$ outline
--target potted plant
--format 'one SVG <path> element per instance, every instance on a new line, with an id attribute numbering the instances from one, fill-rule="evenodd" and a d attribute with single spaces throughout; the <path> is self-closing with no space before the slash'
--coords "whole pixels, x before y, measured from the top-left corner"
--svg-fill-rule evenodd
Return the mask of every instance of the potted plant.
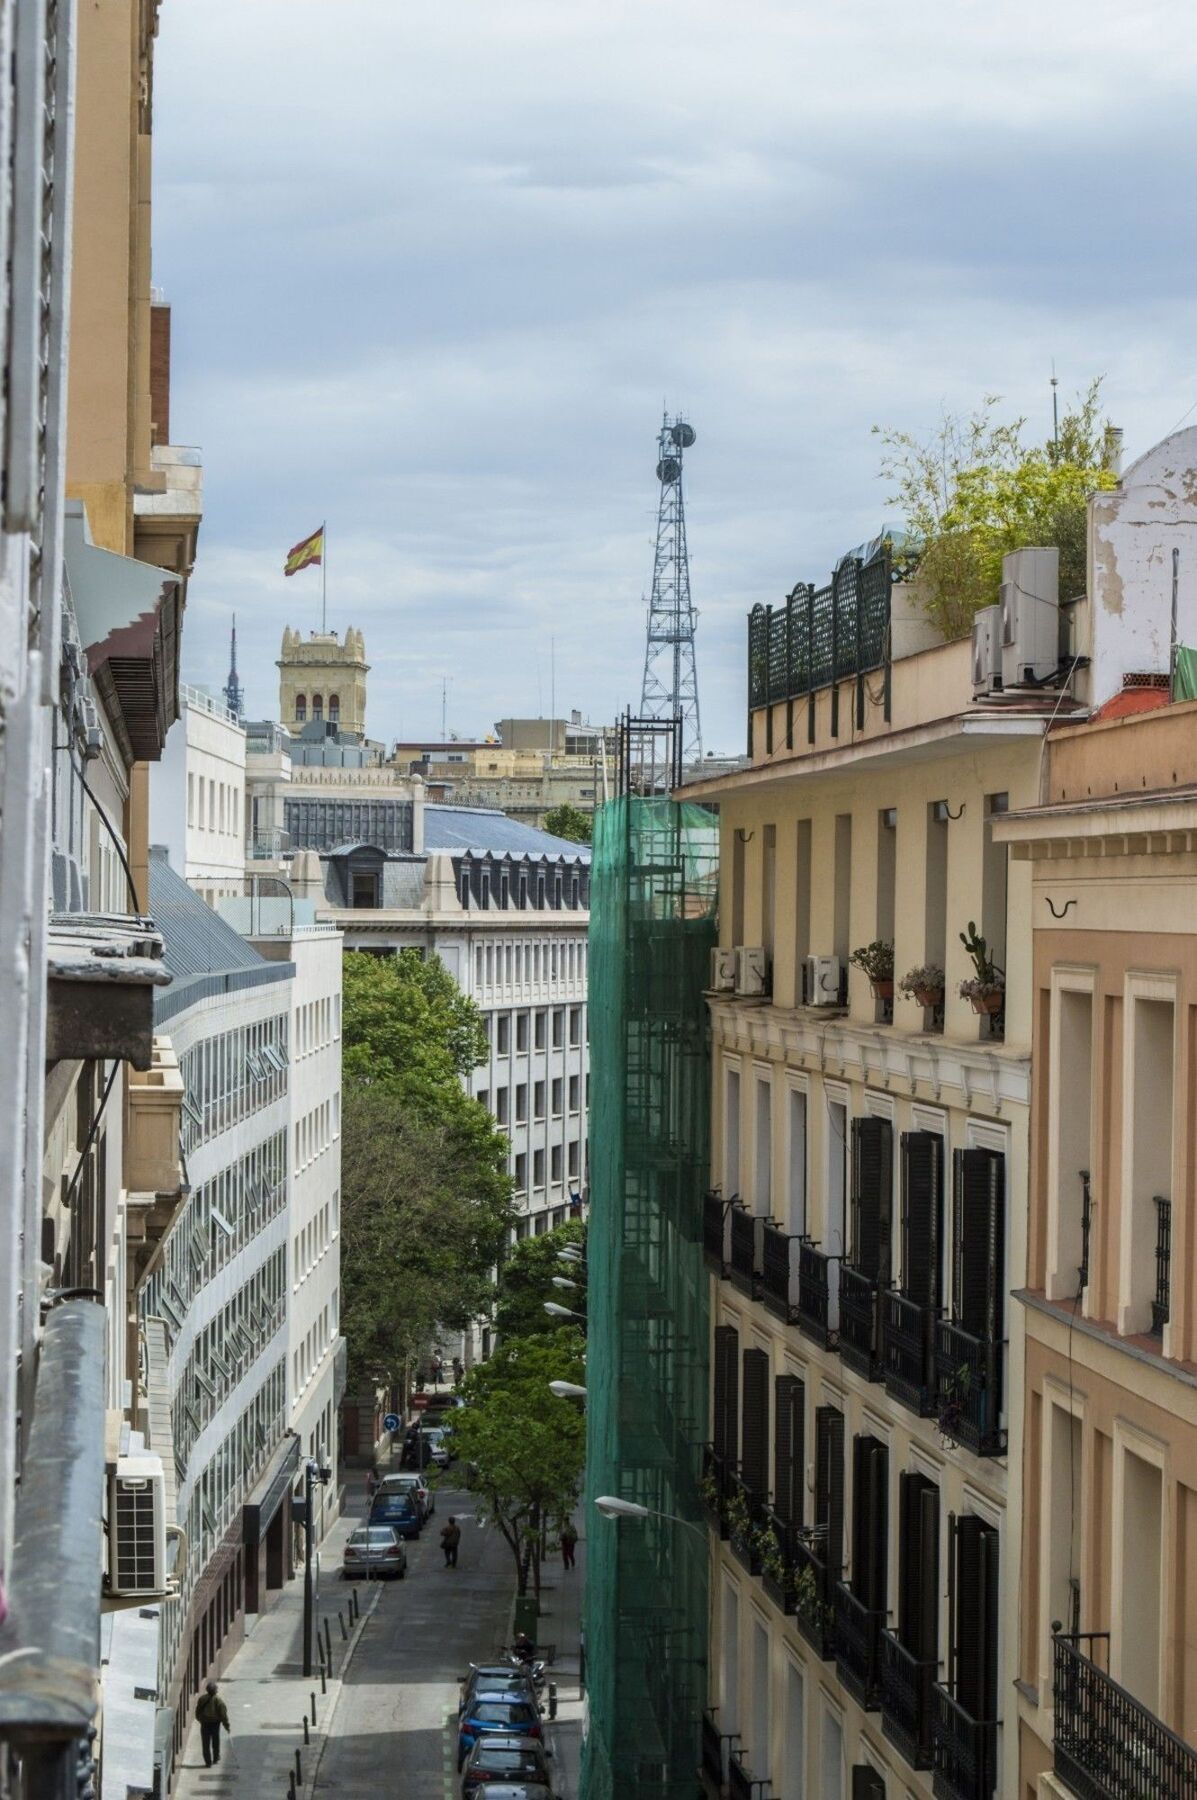
<path id="1" fill-rule="evenodd" d="M 924 1008 L 937 1008 L 943 1001 L 945 985 L 945 972 L 939 964 L 929 963 L 908 970 L 898 984 L 900 992 Z"/>
<path id="2" fill-rule="evenodd" d="M 875 999 L 892 1000 L 894 991 L 894 960 L 893 943 L 882 940 L 875 940 L 869 944 L 854 949 L 848 959 L 851 964 L 861 969 L 869 979 Z"/>
<path id="3" fill-rule="evenodd" d="M 993 1015 L 1002 1012 L 1004 1005 L 1004 972 L 990 957 L 986 939 L 977 933 L 975 922 L 969 920 L 967 931 L 959 933 L 960 939 L 973 962 L 974 975 L 961 982 L 958 990 L 961 997 L 969 999 L 976 1013 Z"/>

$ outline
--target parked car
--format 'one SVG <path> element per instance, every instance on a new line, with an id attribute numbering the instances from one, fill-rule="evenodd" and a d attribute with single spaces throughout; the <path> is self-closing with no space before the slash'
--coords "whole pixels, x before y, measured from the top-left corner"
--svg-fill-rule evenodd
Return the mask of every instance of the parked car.
<path id="1" fill-rule="evenodd" d="M 409 1539 L 419 1538 L 422 1522 L 415 1498 L 409 1494 L 380 1492 L 375 1497 L 371 1506 L 368 1522 L 371 1526 L 383 1525 L 392 1527 L 400 1538 Z"/>
<path id="2" fill-rule="evenodd" d="M 464 1712 L 476 1693 L 484 1690 L 488 1693 L 509 1692 L 513 1695 L 526 1697 L 538 1704 L 531 1676 L 527 1671 L 515 1668 L 508 1662 L 471 1666 L 467 1674 L 461 1678 L 461 1700 L 459 1706 L 459 1715 Z"/>
<path id="3" fill-rule="evenodd" d="M 522 1735 L 506 1734 L 492 1734 L 477 1741 L 466 1758 L 462 1770 L 462 1796 L 466 1800 L 488 1782 L 530 1784 L 548 1789 L 550 1785 L 548 1754 L 542 1742 Z"/>
<path id="4" fill-rule="evenodd" d="M 540 1711 L 531 1697 L 503 1688 L 493 1690 L 480 1685 L 459 1717 L 458 1768 L 463 1765 L 475 1742 L 485 1736 L 494 1734 L 539 1739 L 543 1737 Z"/>
<path id="5" fill-rule="evenodd" d="M 423 1432 L 427 1458 L 438 1467 L 446 1467 L 452 1459 L 451 1435 L 447 1427 L 434 1427 Z"/>
<path id="6" fill-rule="evenodd" d="M 472 1789 L 472 1800 L 557 1800 L 550 1789 L 538 1783 L 522 1779 L 517 1781 L 504 1779 L 499 1781 L 489 1780 Z"/>
<path id="7" fill-rule="evenodd" d="M 423 1522 L 435 1512 L 435 1494 L 423 1476 L 417 1472 L 403 1472 L 383 1476 L 377 1494 L 396 1493 L 407 1493 L 413 1496 L 422 1515 Z"/>
<path id="8" fill-rule="evenodd" d="M 347 1539 L 343 1553 L 342 1576 L 358 1580 L 364 1573 L 367 1578 L 389 1576 L 403 1580 L 407 1570 L 407 1552 L 395 1529 L 391 1525 L 372 1524 L 356 1527 Z"/>

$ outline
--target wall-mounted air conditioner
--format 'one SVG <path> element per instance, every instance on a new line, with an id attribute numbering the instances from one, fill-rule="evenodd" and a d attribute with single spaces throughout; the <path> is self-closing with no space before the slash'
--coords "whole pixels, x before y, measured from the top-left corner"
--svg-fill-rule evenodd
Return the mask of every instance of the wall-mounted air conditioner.
<path id="1" fill-rule="evenodd" d="M 840 1004 L 840 995 L 842 967 L 840 957 L 812 955 L 806 959 L 807 978 L 806 987 L 807 1004 L 813 1006 L 836 1006 Z"/>
<path id="2" fill-rule="evenodd" d="M 736 984 L 736 951 L 732 948 L 714 947 L 711 952 L 710 989 L 717 992 L 734 992 Z"/>
<path id="3" fill-rule="evenodd" d="M 974 616 L 972 630 L 972 678 L 974 699 L 1000 690 L 1002 686 L 1002 662 L 1001 633 L 1002 609 L 1000 604 L 980 609 Z"/>
<path id="4" fill-rule="evenodd" d="M 735 990 L 737 997 L 765 997 L 770 991 L 769 952 L 763 947 L 740 947 L 736 949 Z"/>
<path id="5" fill-rule="evenodd" d="M 1041 682 L 1055 673 L 1059 665 L 1059 551 L 1054 547 L 1018 549 L 1003 558 L 1001 597 L 1001 637 L 1002 683 L 1007 688 Z"/>
<path id="6" fill-rule="evenodd" d="M 120 1456 L 109 1473 L 108 1512 L 108 1546 L 109 1592 L 116 1596 L 163 1595 L 167 1589 L 167 1533 L 164 1477 L 161 1458 L 153 1453 Z"/>

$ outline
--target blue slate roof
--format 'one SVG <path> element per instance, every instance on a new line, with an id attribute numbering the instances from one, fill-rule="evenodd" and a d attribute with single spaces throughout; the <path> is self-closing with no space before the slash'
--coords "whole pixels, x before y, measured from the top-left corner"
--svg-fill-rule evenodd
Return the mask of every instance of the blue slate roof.
<path id="1" fill-rule="evenodd" d="M 163 961 L 173 977 L 172 985 L 155 993 L 155 1023 L 174 1016 L 207 995 L 287 979 L 294 971 L 293 963 L 267 961 L 230 925 L 219 916 L 170 865 L 165 847 L 153 846 L 150 852 L 149 881 L 151 914 L 166 946 Z"/>
<path id="2" fill-rule="evenodd" d="M 591 855 L 590 846 L 557 837 L 513 819 L 499 810 L 426 804 L 424 810 L 424 844 L 427 851 L 468 851 L 475 854 L 507 855 L 555 860 L 562 858 L 588 863 Z"/>

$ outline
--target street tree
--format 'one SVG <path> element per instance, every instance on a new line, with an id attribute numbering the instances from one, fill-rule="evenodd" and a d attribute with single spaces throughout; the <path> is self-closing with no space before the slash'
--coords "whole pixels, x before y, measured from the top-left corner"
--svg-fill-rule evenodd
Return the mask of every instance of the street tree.
<path id="1" fill-rule="evenodd" d="M 500 1266 L 498 1274 L 495 1326 L 500 1339 L 550 1334 L 557 1328 L 543 1308 L 547 1300 L 572 1305 L 568 1290 L 559 1290 L 552 1285 L 555 1275 L 582 1281 L 581 1275 L 559 1260 L 561 1250 L 568 1244 L 582 1244 L 585 1231 L 579 1222 L 570 1221 L 539 1236 L 528 1237 L 517 1242 Z"/>
<path id="2" fill-rule="evenodd" d="M 590 843 L 592 834 L 592 817 L 566 801 L 546 812 L 544 824 L 545 831 L 557 837 L 580 843 Z"/>

